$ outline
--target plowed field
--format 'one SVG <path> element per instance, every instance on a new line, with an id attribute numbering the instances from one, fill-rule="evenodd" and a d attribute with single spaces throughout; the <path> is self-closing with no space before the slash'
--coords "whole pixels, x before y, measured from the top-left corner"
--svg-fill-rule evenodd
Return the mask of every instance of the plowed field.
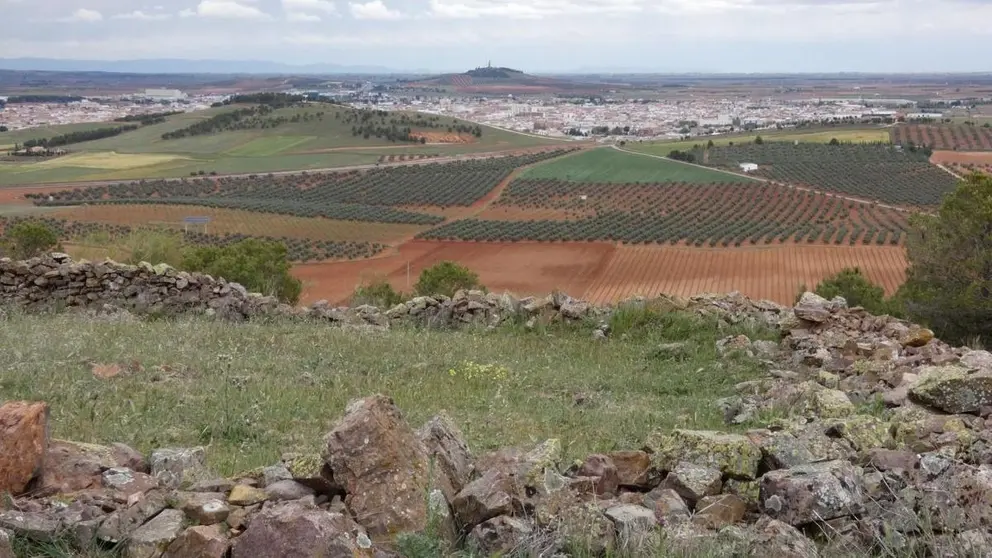
<path id="1" fill-rule="evenodd" d="M 479 273 L 481 281 L 493 292 L 509 291 L 521 296 L 547 294 L 556 289 L 596 302 L 612 302 L 638 294 L 648 296 L 664 293 L 688 295 L 710 292 L 739 291 L 751 297 L 791 303 L 802 283 L 812 288 L 818 281 L 847 267 L 858 266 L 874 281 L 883 285 L 890 294 L 904 281 L 906 264 L 904 248 L 889 246 L 822 246 L 780 245 L 764 247 L 721 249 L 663 246 L 619 246 L 608 243 L 492 243 L 413 241 L 371 260 L 298 265 L 293 272 L 304 281 L 303 301 L 309 303 L 323 298 L 335 303 L 345 303 L 357 285 L 377 277 L 386 277 L 395 288 L 408 292 L 423 268 L 443 260 L 453 260 L 469 267 Z M 409 285 L 406 279 L 409 262 Z"/>

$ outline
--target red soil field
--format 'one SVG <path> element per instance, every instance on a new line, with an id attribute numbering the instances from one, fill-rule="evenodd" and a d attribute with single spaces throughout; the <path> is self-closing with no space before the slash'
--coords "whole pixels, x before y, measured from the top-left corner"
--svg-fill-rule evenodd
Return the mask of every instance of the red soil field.
<path id="1" fill-rule="evenodd" d="M 992 164 L 992 152 L 972 152 L 950 151 L 934 151 L 931 156 L 930 161 L 935 164 L 963 164 L 988 165 Z"/>
<path id="2" fill-rule="evenodd" d="M 857 266 L 890 294 L 904 281 L 906 264 L 903 247 L 877 246 L 776 245 L 763 247 L 716 249 L 664 246 L 619 246 L 608 243 L 506 243 L 438 242 L 417 240 L 402 245 L 399 249 L 370 260 L 296 265 L 293 273 L 304 282 L 303 303 L 311 303 L 323 299 L 339 304 L 344 304 L 360 283 L 376 278 L 387 278 L 396 289 L 407 291 L 407 262 L 410 266 L 410 287 L 422 269 L 443 260 L 454 260 L 475 270 L 484 284 L 494 292 L 510 291 L 519 296 L 545 295 L 556 289 L 598 303 L 613 302 L 636 295 L 650 296 L 665 293 L 685 296 L 707 292 L 739 291 L 751 297 L 791 304 L 802 283 L 811 289 L 822 279 L 847 267 Z"/>

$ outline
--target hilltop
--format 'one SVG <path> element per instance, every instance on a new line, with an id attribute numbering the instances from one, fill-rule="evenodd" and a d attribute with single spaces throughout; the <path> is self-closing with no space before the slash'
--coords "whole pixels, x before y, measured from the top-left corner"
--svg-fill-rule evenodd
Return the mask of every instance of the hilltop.
<path id="1" fill-rule="evenodd" d="M 8 357 L 0 376 L 4 399 L 33 401 L 0 405 L 0 443 L 24 450 L 0 456 L 0 490 L 12 493 L 0 514 L 0 551 L 16 556 L 218 556 L 272 558 L 332 548 L 335 556 L 497 556 L 505 553 L 634 556 L 795 556 L 935 555 L 984 556 L 991 549 L 985 508 L 967 504 L 992 498 L 983 418 L 992 353 L 948 346 L 922 327 L 806 293 L 794 308 L 734 294 L 632 300 L 614 307 L 596 307 L 561 293 L 530 299 L 471 291 L 448 297 L 418 297 L 389 309 L 312 307 L 243 313 L 268 304 L 229 283 L 159 267 L 77 263 L 58 255 L 24 262 L 0 261 L 1 348 Z M 47 313 L 45 302 L 87 305 L 83 312 Z M 171 301 L 189 313 L 170 316 L 156 306 Z"/>

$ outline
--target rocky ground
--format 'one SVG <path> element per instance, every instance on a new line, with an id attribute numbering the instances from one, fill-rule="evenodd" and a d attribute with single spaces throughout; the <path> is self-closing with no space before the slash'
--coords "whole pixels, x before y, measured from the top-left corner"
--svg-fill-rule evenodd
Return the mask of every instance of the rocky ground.
<path id="1" fill-rule="evenodd" d="M 843 556 L 992 556 L 992 431 L 985 425 L 992 413 L 992 353 L 948 346 L 925 329 L 806 293 L 794 309 L 732 295 L 649 302 L 717 315 L 729 322 L 752 320 L 780 329 L 780 343 L 730 336 L 717 344 L 725 359 L 742 352 L 766 361 L 767 377 L 738 384 L 735 396 L 716 401 L 735 433 L 673 429 L 654 433 L 641 446 L 564 463 L 559 440 L 475 455 L 454 423 L 442 414 L 415 430 L 388 396 L 376 395 L 352 403 L 325 439 L 322 455 L 287 455 L 271 466 L 223 479 L 206 468 L 204 448 L 162 448 L 144 456 L 123 445 L 97 446 L 49 438 L 49 407 L 43 402 L 6 402 L 0 410 L 0 491 L 10 494 L 0 510 L 0 557 L 7 558 L 56 540 L 79 549 L 114 548 L 132 557 L 436 556 L 461 551 L 473 555 L 572 556 L 757 555 L 780 557 Z M 464 293 L 454 300 L 414 301 L 388 312 L 403 315 L 426 313 L 428 307 L 467 309 L 459 315 L 494 316 L 490 295 Z M 559 318 L 588 317 L 601 311 L 562 296 L 524 303 L 552 309 Z M 597 328 L 593 337 L 608 338 L 609 328 Z M 550 315 L 536 309 L 531 320 Z M 367 308 L 365 315 L 387 315 Z"/>

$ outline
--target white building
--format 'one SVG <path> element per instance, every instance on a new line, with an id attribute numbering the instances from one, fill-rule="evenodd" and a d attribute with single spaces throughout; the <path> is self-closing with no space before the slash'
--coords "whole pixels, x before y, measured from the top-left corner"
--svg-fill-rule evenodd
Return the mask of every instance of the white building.
<path id="1" fill-rule="evenodd" d="M 748 173 L 753 172 L 758 170 L 758 165 L 753 163 L 742 163 L 739 165 L 743 173 Z"/>
<path id="2" fill-rule="evenodd" d="M 159 101 L 163 100 L 168 101 L 173 101 L 187 98 L 187 94 L 179 90 L 171 89 L 146 89 L 144 95 L 146 98 Z"/>

